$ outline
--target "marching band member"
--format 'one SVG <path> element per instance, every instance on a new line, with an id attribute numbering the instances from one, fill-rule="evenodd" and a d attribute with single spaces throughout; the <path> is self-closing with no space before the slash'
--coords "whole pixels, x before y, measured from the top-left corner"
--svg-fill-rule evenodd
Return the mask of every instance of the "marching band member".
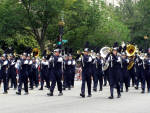
<path id="1" fill-rule="evenodd" d="M 120 68 L 120 59 L 118 55 L 117 54 L 117 47 L 115 47 L 114 49 L 113 47 L 112 53 L 108 54 L 106 58 L 109 62 L 110 65 L 108 66 L 110 66 L 109 71 L 109 78 L 110 92 L 111 96 L 107 98 L 112 99 L 114 98 L 113 91 L 115 86 L 117 89 L 118 98 L 122 97 L 121 96 L 120 89 L 120 71 L 118 74 L 118 68 Z"/>
<path id="2" fill-rule="evenodd" d="M 72 59 L 72 55 L 70 53 L 66 58 L 64 62 L 64 77 L 65 87 L 64 88 L 68 87 L 68 90 L 71 90 L 71 85 L 74 86 L 74 82 L 75 68 L 75 60 Z"/>
<path id="3" fill-rule="evenodd" d="M 74 59 L 73 59 L 71 54 L 69 54 L 69 60 L 71 63 L 69 70 L 71 78 L 70 82 L 71 80 L 71 87 L 74 88 L 74 84 L 75 74 L 75 68 L 76 70 L 75 66 L 76 68 L 76 63 Z"/>
<path id="4" fill-rule="evenodd" d="M 138 87 L 139 83 L 139 76 L 138 71 L 139 73 L 138 69 L 139 65 L 138 67 L 139 57 L 137 55 L 136 53 L 134 60 L 134 69 L 133 67 L 130 71 L 129 69 L 130 74 L 129 72 L 131 78 L 131 72 L 131 71 L 135 73 L 132 73 L 135 77 L 135 89 L 138 90 L 139 86 Z M 133 80 L 132 78 L 132 82 L 133 84 Z"/>
<path id="5" fill-rule="evenodd" d="M 132 86 L 133 88 L 136 84 L 137 80 L 137 69 L 135 59 L 133 60 L 135 64 L 134 63 L 133 69 L 132 67 L 129 71 L 130 80 L 132 80 Z M 130 84 L 129 86 L 131 86 Z M 131 59 L 132 59 L 132 58 L 131 57 Z"/>
<path id="6" fill-rule="evenodd" d="M 33 79 L 33 83 L 37 88 L 39 84 L 38 68 L 40 63 L 39 64 L 39 60 L 33 57 L 32 60 L 33 61 L 32 68 Z"/>
<path id="7" fill-rule="evenodd" d="M 28 67 L 28 71 L 30 84 L 30 89 L 33 90 L 33 80 L 32 67 L 32 62 L 33 64 L 30 54 L 28 54 L 27 59 L 29 62 Z"/>
<path id="8" fill-rule="evenodd" d="M 75 69 L 75 60 L 72 59 L 72 55 L 70 53 L 68 56 L 68 59 L 65 64 L 67 65 L 65 65 L 66 73 L 66 83 L 69 90 L 71 89 L 71 85 L 72 86 L 74 87 L 74 83 Z"/>
<path id="9" fill-rule="evenodd" d="M 23 53 L 21 60 L 20 67 L 19 82 L 18 88 L 18 92 L 16 92 L 17 95 L 21 95 L 22 85 L 23 83 L 24 85 L 25 95 L 28 95 L 29 94 L 28 89 L 28 83 L 29 71 L 28 72 L 29 67 L 28 69 L 29 61 L 27 58 L 27 53 Z"/>
<path id="10" fill-rule="evenodd" d="M 15 90 L 17 87 L 17 81 L 16 77 L 17 75 L 15 66 L 16 62 L 16 61 L 13 55 L 11 54 L 8 56 L 10 57 L 9 60 L 8 75 L 7 81 L 8 85 L 8 90 L 9 88 L 9 79 L 11 79 L 11 87 L 13 87 L 13 85 Z"/>
<path id="11" fill-rule="evenodd" d="M 150 94 L 150 47 L 149 49 L 145 59 L 145 71 L 147 84 L 147 90 Z"/>
<path id="12" fill-rule="evenodd" d="M 91 74 L 93 79 L 93 83 L 96 84 L 95 82 L 96 80 L 95 79 L 96 65 L 95 61 L 96 57 L 95 52 L 94 54 L 94 49 L 93 51 L 92 49 L 90 54 L 92 58 L 91 70 Z M 96 88 L 95 90 L 94 86 L 93 84 L 93 91 L 97 92 L 96 91 Z"/>
<path id="13" fill-rule="evenodd" d="M 68 55 L 66 55 L 64 56 L 63 69 L 63 90 L 65 90 L 68 86 L 68 89 L 70 89 L 67 83 L 67 79 L 68 75 L 67 77 L 68 73 L 68 59 L 69 59 Z M 70 76 L 69 75 L 69 77 L 70 77 Z"/>
<path id="14" fill-rule="evenodd" d="M 123 84 L 125 84 L 126 92 L 128 92 L 129 82 L 130 82 L 129 77 L 129 75 L 128 68 L 127 68 L 129 64 L 129 61 L 127 57 L 125 52 L 123 52 L 122 55 L 122 68 L 121 69 L 122 73 L 120 82 L 121 92 L 123 92 Z"/>
<path id="15" fill-rule="evenodd" d="M 90 49 L 86 48 L 85 47 L 83 55 L 80 57 L 79 61 L 81 61 L 82 65 L 82 81 L 81 92 L 80 96 L 83 97 L 85 97 L 85 84 L 87 81 L 88 93 L 88 97 L 91 97 L 92 96 L 91 91 L 91 76 L 92 72 L 91 74 L 92 69 L 91 71 L 92 58 L 89 54 L 89 50 Z"/>
<path id="16" fill-rule="evenodd" d="M 103 79 L 103 73 L 102 66 L 104 61 L 103 60 L 100 54 L 98 52 L 95 60 L 96 61 L 94 61 L 96 66 L 95 75 L 94 88 L 94 89 L 92 90 L 97 91 L 97 86 L 99 81 L 100 90 L 99 88 L 99 91 L 102 91 Z"/>
<path id="17" fill-rule="evenodd" d="M 50 87 L 50 93 L 46 94 L 49 96 L 53 96 L 55 85 L 56 87 L 56 82 L 57 84 L 59 93 L 58 96 L 62 96 L 63 95 L 62 90 L 62 80 L 61 82 L 62 78 L 62 72 L 63 66 L 62 68 L 63 63 L 63 59 L 61 55 L 60 54 L 60 50 L 59 49 L 55 49 L 54 51 L 54 55 L 51 55 L 50 60 L 51 63 L 52 61 L 52 66 L 53 66 L 51 70 L 52 72 L 51 76 L 52 82 L 51 86 Z"/>
<path id="18" fill-rule="evenodd" d="M 7 94 L 8 92 L 7 93 L 8 87 L 7 81 L 8 67 L 8 62 L 6 54 L 4 54 L 2 55 L 1 64 L 1 74 L 3 82 L 4 86 L 3 84 L 4 88 L 4 93 L 2 94 Z"/>
<path id="19" fill-rule="evenodd" d="M 141 82 L 142 90 L 141 94 L 142 93 L 145 93 L 145 79 L 144 68 L 143 64 L 144 66 L 143 62 L 144 63 L 142 59 L 138 56 L 136 58 L 136 73 L 137 79 L 136 84 L 136 88 L 137 90 L 139 86 L 139 82 Z"/>
<path id="20" fill-rule="evenodd" d="M 47 89 L 48 88 L 50 88 L 49 75 L 49 62 L 47 60 L 45 56 L 43 56 L 41 63 L 41 68 L 40 66 L 41 72 L 40 76 L 41 75 L 40 77 L 41 81 L 41 88 L 38 90 L 43 90 L 44 82 L 45 80 L 46 82 Z"/>

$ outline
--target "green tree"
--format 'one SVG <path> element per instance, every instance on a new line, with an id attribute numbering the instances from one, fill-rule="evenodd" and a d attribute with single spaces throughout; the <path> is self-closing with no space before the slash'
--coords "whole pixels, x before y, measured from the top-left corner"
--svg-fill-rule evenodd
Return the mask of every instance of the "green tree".
<path id="1" fill-rule="evenodd" d="M 91 3 L 87 0 L 30 0 L 20 0 L 20 2 L 17 0 L 2 0 L 0 4 L 0 34 L 1 40 L 5 39 L 6 42 L 14 46 L 13 41 L 17 39 L 18 35 L 22 40 L 28 40 L 33 41 L 33 46 L 25 41 L 23 41 L 23 45 L 25 46 L 37 47 L 37 43 L 38 44 L 42 52 L 45 48 L 46 43 L 55 44 L 58 34 L 58 22 L 64 18 L 65 23 L 64 34 L 63 39 L 67 39 L 69 43 L 65 45 L 76 49 L 83 48 L 86 41 L 89 41 L 93 47 L 97 46 L 101 47 L 101 46 L 113 44 L 116 40 L 120 42 L 123 40 L 128 40 L 129 35 L 129 31 L 126 25 L 118 18 L 114 12 L 111 7 L 106 6 L 101 0 L 91 0 Z M 16 48 L 18 52 L 18 50 L 20 49 Z"/>
<path id="2" fill-rule="evenodd" d="M 150 32 L 150 24 L 149 20 L 150 18 L 149 14 L 150 8 L 150 1 L 148 0 L 141 0 L 136 3 L 131 0 L 124 0 L 120 7 L 116 8 L 116 13 L 122 22 L 127 25 L 129 30 L 131 31 L 130 33 L 131 41 L 132 41 L 138 45 L 138 46 L 142 48 L 144 47 L 146 49 L 149 45 L 149 40 L 144 40 L 144 36 L 148 36 Z"/>
<path id="3" fill-rule="evenodd" d="M 111 46 L 109 45 L 111 45 L 116 41 L 120 42 L 129 40 L 129 31 L 126 25 L 123 24 L 117 17 L 113 11 L 100 0 L 92 0 L 90 4 L 85 0 L 82 0 L 74 2 L 70 8 L 66 11 L 66 15 L 65 19 L 67 23 L 66 24 L 65 33 L 64 38 L 69 40 L 69 41 L 68 45 L 76 49 L 79 49 L 84 47 L 84 43 L 87 41 L 89 41 L 93 47 L 94 48 L 98 47 L 97 46 L 101 47 L 105 45 Z"/>
<path id="4" fill-rule="evenodd" d="M 2 22 L 0 26 L 1 33 L 6 36 L 12 36 L 19 32 L 21 34 L 26 34 L 35 38 L 41 49 L 41 51 L 43 51 L 45 47 L 45 42 L 47 39 L 47 37 L 46 37 L 49 29 L 47 28 L 52 28 L 49 26 L 57 26 L 55 25 L 59 22 L 54 20 L 60 20 L 61 11 L 66 7 L 72 3 L 75 0 L 72 0 L 72 2 L 69 2 L 69 0 L 41 0 L 20 0 L 18 3 L 18 0 L 3 0 L 5 1 L 1 1 L 0 7 L 1 11 L 0 12 L 1 16 L 0 19 Z"/>

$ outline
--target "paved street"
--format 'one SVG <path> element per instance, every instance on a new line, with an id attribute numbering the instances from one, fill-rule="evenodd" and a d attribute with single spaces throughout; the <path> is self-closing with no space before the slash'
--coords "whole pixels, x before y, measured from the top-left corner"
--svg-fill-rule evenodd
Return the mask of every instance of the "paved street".
<path id="1" fill-rule="evenodd" d="M 24 93 L 23 91 L 21 96 L 18 96 L 14 93 L 17 92 L 11 89 L 8 95 L 4 95 L 2 94 L 2 90 L 1 88 L 0 101 L 0 113 L 150 113 L 150 94 L 147 93 L 143 94 L 139 93 L 142 91 L 138 90 L 139 91 L 132 89 L 134 88 L 130 88 L 130 90 L 127 94 L 125 91 L 122 95 L 122 98 L 118 99 L 117 99 L 115 94 L 115 99 L 111 100 L 107 99 L 109 95 L 109 87 L 104 87 L 104 91 L 102 92 L 93 92 L 93 94 L 91 98 L 81 98 L 79 97 L 80 89 L 81 82 L 76 82 L 75 88 L 70 91 L 64 91 L 64 96 L 59 97 L 57 96 L 58 92 L 56 91 L 55 90 L 55 95 L 54 97 L 50 97 L 46 96 L 46 95 L 48 91 L 46 88 L 44 91 L 38 91 L 38 88 L 32 91 L 31 90 L 29 95 L 23 95 Z"/>

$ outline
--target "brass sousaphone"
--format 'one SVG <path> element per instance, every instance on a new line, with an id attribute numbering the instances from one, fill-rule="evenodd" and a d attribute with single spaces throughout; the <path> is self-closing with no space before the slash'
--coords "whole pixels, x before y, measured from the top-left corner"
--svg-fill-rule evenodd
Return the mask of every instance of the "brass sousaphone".
<path id="1" fill-rule="evenodd" d="M 109 47 L 103 47 L 100 51 L 101 56 L 104 60 L 105 59 L 107 55 L 111 52 L 111 48 Z M 109 62 L 107 61 L 106 60 L 103 66 L 102 65 L 102 70 L 105 71 L 107 70 L 109 66 Z"/>
<path id="2" fill-rule="evenodd" d="M 132 44 L 128 44 L 126 50 L 127 55 L 129 58 L 129 64 L 127 68 L 129 70 L 131 70 L 133 68 L 134 64 L 134 56 L 137 48 L 133 45 Z"/>
<path id="3" fill-rule="evenodd" d="M 40 53 L 40 50 L 38 48 L 34 48 L 32 51 L 33 55 L 33 57 L 38 57 Z"/>

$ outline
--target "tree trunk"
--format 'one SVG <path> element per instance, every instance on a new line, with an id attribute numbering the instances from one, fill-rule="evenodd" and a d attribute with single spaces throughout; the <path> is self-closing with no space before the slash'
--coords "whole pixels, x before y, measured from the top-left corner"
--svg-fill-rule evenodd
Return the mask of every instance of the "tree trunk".
<path id="1" fill-rule="evenodd" d="M 40 51 L 42 55 L 45 49 L 45 32 L 47 31 L 41 30 L 37 30 L 37 34 L 39 35 L 36 35 L 36 39 L 40 47 Z"/>
<path id="2" fill-rule="evenodd" d="M 40 47 L 41 55 L 43 54 L 45 47 L 44 41 L 38 41 L 38 43 Z"/>

